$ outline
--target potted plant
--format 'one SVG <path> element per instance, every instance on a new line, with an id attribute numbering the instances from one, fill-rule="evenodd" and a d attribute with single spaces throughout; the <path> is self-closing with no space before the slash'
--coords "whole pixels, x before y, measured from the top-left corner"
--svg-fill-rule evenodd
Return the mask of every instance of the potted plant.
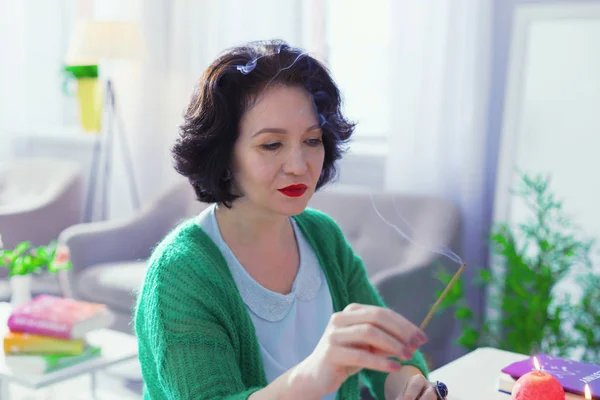
<path id="1" fill-rule="evenodd" d="M 494 256 L 499 262 L 499 268 L 481 270 L 473 283 L 484 287 L 488 295 L 488 313 L 480 323 L 464 299 L 464 281 L 459 281 L 452 289 L 441 307 L 453 309 L 463 331 L 457 343 L 471 350 L 484 345 L 525 354 L 538 352 L 596 362 L 600 359 L 600 276 L 592 272 L 590 256 L 593 241 L 582 237 L 582 233 L 564 213 L 561 204 L 550 191 L 550 179 L 542 176 L 530 177 L 521 173 L 519 185 L 511 193 L 525 202 L 531 214 L 529 219 L 517 226 L 501 223 L 493 227 L 490 237 Z M 573 279 L 574 274 L 581 290 L 576 298 L 560 289 L 559 285 L 567 279 Z M 446 270 L 440 269 L 436 277 L 443 283 L 447 283 L 451 276 Z"/>
<path id="2" fill-rule="evenodd" d="M 2 242 L 0 237 L 0 267 L 9 269 L 9 276 L 12 292 L 11 303 L 14 306 L 27 302 L 31 299 L 31 276 L 46 271 L 53 273 L 70 268 L 71 266 L 68 249 L 65 245 L 59 245 L 55 240 L 46 246 L 33 247 L 30 242 L 25 241 L 20 243 L 12 250 L 6 249 L 2 249 Z"/>

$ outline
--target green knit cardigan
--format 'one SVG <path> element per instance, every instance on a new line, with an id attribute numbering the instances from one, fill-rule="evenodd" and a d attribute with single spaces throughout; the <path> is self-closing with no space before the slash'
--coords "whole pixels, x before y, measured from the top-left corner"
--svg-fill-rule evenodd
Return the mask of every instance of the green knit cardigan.
<path id="1" fill-rule="evenodd" d="M 215 244 L 191 218 L 184 222 L 167 235 L 153 251 L 143 286 L 138 296 L 134 319 L 135 329 L 139 344 L 139 358 L 145 383 L 144 399 L 220 399 L 241 400 L 267 385 L 266 379 L 254 326 L 224 258 Z M 325 274 L 335 311 L 341 311 L 350 303 L 384 306 L 380 297 L 369 282 L 362 260 L 353 252 L 336 223 L 323 213 L 308 209 L 294 218 L 314 251 Z M 370 370 L 365 370 L 347 379 L 338 390 L 338 399 L 359 400 L 359 375 L 377 399 L 384 400 L 384 385 L 387 374 Z M 411 360 L 402 363 L 416 366 L 427 376 L 428 370 L 422 354 L 417 350 Z"/>

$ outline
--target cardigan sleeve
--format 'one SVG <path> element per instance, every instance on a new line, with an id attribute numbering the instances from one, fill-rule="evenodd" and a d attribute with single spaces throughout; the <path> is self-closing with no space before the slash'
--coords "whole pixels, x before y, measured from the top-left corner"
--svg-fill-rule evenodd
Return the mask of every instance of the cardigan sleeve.
<path id="1" fill-rule="evenodd" d="M 210 291 L 206 292 L 199 288 L 190 288 L 180 283 L 190 280 L 185 268 L 178 268 L 178 273 L 171 269 L 169 274 L 158 274 L 150 272 L 138 297 L 138 304 L 135 316 L 135 328 L 139 346 L 139 358 L 145 383 L 145 399 L 182 399 L 201 400 L 205 399 L 244 400 L 262 387 L 248 387 L 244 383 L 236 352 L 229 336 L 217 317 L 217 312 L 200 299 L 211 296 Z M 149 271 L 154 269 L 150 264 Z"/>
<path id="2" fill-rule="evenodd" d="M 153 351 L 156 361 L 153 367 L 157 369 L 158 378 L 157 393 L 152 394 L 151 399 L 210 399 L 245 400 L 254 392 L 261 389 L 261 387 L 245 388 L 242 383 L 240 374 L 232 347 L 222 340 L 208 339 L 200 340 L 188 338 L 175 343 L 170 343 Z"/>
<path id="3" fill-rule="evenodd" d="M 340 228 L 335 224 L 339 240 L 338 247 L 343 255 L 342 262 L 346 278 L 349 298 L 351 303 L 365 304 L 386 307 L 383 301 L 369 280 L 362 260 L 353 250 L 346 240 Z M 384 391 L 385 383 L 388 373 L 365 369 L 361 373 L 361 378 L 369 388 L 371 392 L 377 399 L 381 400 L 385 399 Z M 417 367 L 427 378 L 429 371 L 426 362 L 421 352 L 417 350 L 410 360 L 400 361 L 404 365 L 411 365 Z"/>

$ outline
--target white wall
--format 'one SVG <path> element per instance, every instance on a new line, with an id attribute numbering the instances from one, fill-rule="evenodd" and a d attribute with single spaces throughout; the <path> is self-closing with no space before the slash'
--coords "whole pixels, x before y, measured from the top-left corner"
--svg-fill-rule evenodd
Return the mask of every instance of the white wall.
<path id="1" fill-rule="evenodd" d="M 549 173 L 552 178 L 551 188 L 558 198 L 564 200 L 564 209 L 586 233 L 600 241 L 600 27 L 600 18 L 594 19 L 573 19 L 540 21 L 532 23 L 526 54 L 522 103 L 517 128 L 518 142 L 515 166 L 528 173 Z M 512 203 L 512 221 L 521 221 L 526 211 L 521 203 Z M 596 252 L 593 259 L 600 272 L 600 258 Z"/>

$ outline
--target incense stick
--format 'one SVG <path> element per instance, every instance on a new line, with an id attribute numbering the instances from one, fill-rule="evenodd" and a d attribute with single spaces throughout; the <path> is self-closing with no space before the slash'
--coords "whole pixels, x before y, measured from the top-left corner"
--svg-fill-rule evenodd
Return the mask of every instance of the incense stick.
<path id="1" fill-rule="evenodd" d="M 462 264 L 452 278 L 430 310 L 421 324 L 420 327 L 421 330 L 424 330 L 429 323 L 434 314 L 439 307 L 442 301 L 452 287 L 463 271 L 467 264 Z"/>

